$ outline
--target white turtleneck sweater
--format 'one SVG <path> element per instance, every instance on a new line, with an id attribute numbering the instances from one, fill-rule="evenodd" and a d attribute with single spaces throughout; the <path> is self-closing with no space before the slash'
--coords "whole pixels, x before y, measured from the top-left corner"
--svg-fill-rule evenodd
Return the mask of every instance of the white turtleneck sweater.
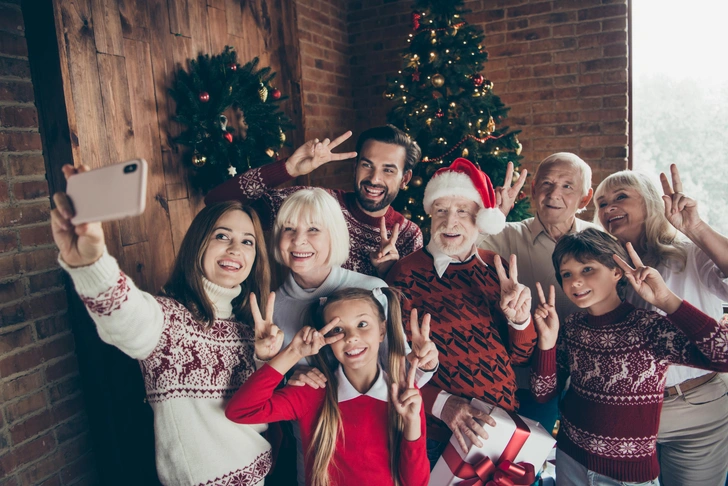
<path id="1" fill-rule="evenodd" d="M 71 269 L 59 258 L 59 263 L 70 275 L 78 292 L 96 325 L 101 339 L 140 361 L 148 399 L 154 414 L 156 462 L 159 478 L 164 485 L 197 485 L 218 484 L 261 485 L 271 466 L 270 444 L 261 436 L 267 425 L 240 425 L 227 420 L 224 414 L 225 406 L 233 394 L 255 369 L 254 359 L 254 331 L 251 325 L 235 321 L 231 301 L 241 293 L 241 287 L 223 288 L 205 279 L 204 288 L 215 309 L 216 320 L 206 331 L 183 305 L 171 298 L 153 296 L 139 290 L 119 268 L 115 259 L 105 252 L 101 259 L 89 266 Z"/>

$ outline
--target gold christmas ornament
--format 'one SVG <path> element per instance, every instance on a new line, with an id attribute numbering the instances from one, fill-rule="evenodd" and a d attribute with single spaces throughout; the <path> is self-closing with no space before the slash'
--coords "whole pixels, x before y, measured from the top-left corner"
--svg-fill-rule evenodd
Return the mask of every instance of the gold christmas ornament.
<path id="1" fill-rule="evenodd" d="M 412 205 L 416 203 L 416 200 L 413 198 L 408 198 L 408 204 Z"/>
<path id="2" fill-rule="evenodd" d="M 465 147 L 462 151 L 462 157 L 468 157 L 469 153 L 469 150 L 466 148 Z"/>
<path id="3" fill-rule="evenodd" d="M 282 131 L 281 130 L 279 137 L 280 142 L 283 143 L 286 141 L 286 136 L 284 132 Z"/>
<path id="4" fill-rule="evenodd" d="M 411 185 L 415 187 L 419 187 L 422 185 L 423 181 L 423 179 L 419 176 L 414 176 L 411 181 Z M 422 160 L 425 161 L 429 160 L 426 156 L 425 159 Z"/>
<path id="5" fill-rule="evenodd" d="M 431 40 L 431 44 L 435 45 L 436 43 L 437 45 L 437 39 L 436 37 L 432 37 Z"/>
<path id="6" fill-rule="evenodd" d="M 496 125 L 494 120 L 492 116 L 490 116 L 488 120 L 486 128 L 487 132 L 489 135 L 495 131 Z"/>
<path id="7" fill-rule="evenodd" d="M 407 209 L 403 209 L 401 213 L 403 217 L 404 217 L 409 220 L 412 218 L 412 213 Z"/>
<path id="8" fill-rule="evenodd" d="M 512 183 L 513 183 L 517 182 L 520 176 L 520 174 L 518 171 L 514 170 L 513 176 L 512 179 Z"/>
<path id="9" fill-rule="evenodd" d="M 265 152 L 268 157 L 273 158 L 275 154 L 275 152 L 272 148 L 268 148 Z"/>
<path id="10" fill-rule="evenodd" d="M 484 80 L 482 87 L 486 90 L 492 90 L 494 85 L 494 83 L 490 80 Z"/>
<path id="11" fill-rule="evenodd" d="M 193 155 L 192 162 L 194 166 L 198 167 L 202 167 L 206 162 L 206 157 L 203 155 L 197 153 Z"/>
<path id="12" fill-rule="evenodd" d="M 523 147 L 519 140 L 517 142 L 515 150 L 516 155 L 520 155 L 522 151 Z"/>
<path id="13" fill-rule="evenodd" d="M 444 76 L 440 74 L 435 74 L 437 75 L 432 76 L 431 81 L 432 85 L 437 88 L 439 88 L 443 86 L 445 82 L 445 78 Z"/>
<path id="14" fill-rule="evenodd" d="M 261 83 L 258 92 L 260 98 L 264 103 L 267 99 L 268 95 L 268 90 L 265 85 Z"/>

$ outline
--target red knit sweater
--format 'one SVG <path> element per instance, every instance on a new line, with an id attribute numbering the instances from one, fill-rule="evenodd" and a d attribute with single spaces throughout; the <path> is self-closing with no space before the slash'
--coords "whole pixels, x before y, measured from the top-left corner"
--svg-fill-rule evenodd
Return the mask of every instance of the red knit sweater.
<path id="1" fill-rule="evenodd" d="M 564 322 L 557 346 L 547 351 L 537 350 L 532 364 L 531 391 L 539 402 L 546 402 L 562 390 L 567 377 L 571 375 L 571 385 L 561 404 L 562 419 L 558 439 L 558 447 L 590 470 L 625 482 L 647 482 L 659 476 L 656 442 L 668 364 L 681 364 L 718 371 L 728 371 L 728 327 L 723 326 L 685 301 L 678 310 L 668 317 L 624 303 L 611 312 L 601 316 L 592 316 L 584 312 L 572 314 Z"/>
<path id="2" fill-rule="evenodd" d="M 308 188 L 299 186 L 280 189 L 273 189 L 277 186 L 293 179 L 285 169 L 285 159 L 258 168 L 252 169 L 216 187 L 206 197 L 204 202 L 208 205 L 219 201 L 237 200 L 254 205 L 265 227 L 270 228 L 284 200 L 298 190 Z M 339 190 L 325 189 L 336 198 L 340 205 L 349 230 L 350 244 L 349 256 L 342 268 L 373 276 L 378 276 L 376 271 L 369 258 L 370 251 L 378 250 L 381 242 L 380 227 L 380 218 L 372 217 L 361 210 L 356 202 L 356 193 Z M 389 237 L 395 224 L 400 223 L 400 231 L 396 246 L 401 258 L 423 247 L 422 233 L 417 225 L 404 217 L 390 206 L 385 214 L 385 223 Z"/>
<path id="3" fill-rule="evenodd" d="M 429 414 L 436 398 L 441 390 L 467 398 L 478 398 L 512 412 L 517 408 L 515 376 L 511 364 L 526 364 L 536 343 L 536 333 L 531 322 L 525 330 L 518 331 L 511 327 L 500 309 L 500 284 L 493 263 L 494 252 L 478 250 L 485 267 L 476 257 L 465 263 L 451 263 L 441 278 L 437 276 L 432 256 L 423 248 L 400 261 L 388 273 L 387 282 L 404 293 L 403 315 L 408 316 L 411 309 L 416 308 L 420 314 L 431 313 L 431 337 L 439 351 L 439 369 L 430 382 L 421 389 L 426 409 Z M 428 437 L 442 441 L 448 440 L 451 432 L 443 422 L 428 414 Z M 409 319 L 405 319 L 407 336 L 411 337 Z"/>
<path id="4" fill-rule="evenodd" d="M 342 486 L 358 484 L 384 486 L 394 484 L 389 463 L 389 449 L 388 402 L 365 395 L 338 403 L 344 432 L 338 436 L 335 450 L 329 470 L 332 486 Z M 279 390 L 275 389 L 284 376 L 267 364 L 251 375 L 228 403 L 226 410 L 227 417 L 237 423 L 248 424 L 268 423 L 287 420 L 297 420 L 300 426 L 303 450 L 308 451 L 318 419 L 326 391 L 306 386 L 287 386 Z M 421 411 L 422 435 L 417 441 L 408 441 L 402 438 L 399 459 L 400 484 L 408 486 L 427 486 L 429 479 L 429 463 L 427 458 L 424 411 Z M 311 463 L 306 460 L 306 484 L 311 484 Z"/>

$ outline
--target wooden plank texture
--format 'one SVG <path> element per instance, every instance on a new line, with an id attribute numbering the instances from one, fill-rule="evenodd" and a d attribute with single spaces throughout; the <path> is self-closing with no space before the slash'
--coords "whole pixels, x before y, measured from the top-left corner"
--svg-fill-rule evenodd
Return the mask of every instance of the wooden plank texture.
<path id="1" fill-rule="evenodd" d="M 103 53 L 122 56 L 123 54 L 122 30 L 118 0 L 92 0 L 93 18 L 93 28 L 97 51 Z"/>
<path id="2" fill-rule="evenodd" d="M 176 35 L 180 35 L 190 37 L 189 3 L 197 1 L 195 0 L 167 0 L 168 8 L 167 10 L 169 22 L 169 32 Z"/>

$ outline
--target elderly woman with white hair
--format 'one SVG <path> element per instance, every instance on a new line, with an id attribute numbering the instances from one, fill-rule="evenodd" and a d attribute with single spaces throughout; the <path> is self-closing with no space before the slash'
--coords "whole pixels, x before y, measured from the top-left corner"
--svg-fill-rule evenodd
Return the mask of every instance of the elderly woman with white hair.
<path id="1" fill-rule="evenodd" d="M 682 193 L 682 185 L 677 168 L 673 163 L 671 167 L 672 187 L 665 174 L 660 174 L 664 196 L 646 175 L 631 171 L 617 172 L 604 179 L 595 190 L 595 203 L 599 223 L 624 245 L 631 244 L 644 264 L 656 268 L 673 292 L 718 321 L 722 316 L 722 302 L 728 302 L 728 239 L 708 226 L 699 216 L 696 202 Z M 715 373 L 682 366 L 669 366 L 657 440 L 661 471 L 660 482 L 665 486 L 680 485 L 721 486 L 725 484 L 728 464 L 728 388 L 723 377 Z M 656 310 L 642 299 L 629 287 L 626 300 L 636 306 Z M 728 344 L 723 344 L 723 352 L 728 360 Z"/>
<path id="2" fill-rule="evenodd" d="M 273 229 L 273 253 L 275 260 L 289 270 L 289 274 L 276 292 L 272 320 L 283 332 L 283 347 L 287 346 L 296 334 L 304 326 L 308 311 L 312 304 L 340 289 L 347 288 L 362 288 L 370 290 L 388 286 L 383 280 L 342 268 L 349 255 L 349 231 L 340 206 L 334 197 L 321 188 L 299 190 L 287 198 L 278 212 Z M 438 354 L 435 345 L 428 339 L 428 343 L 412 342 L 412 347 L 420 359 L 416 381 L 420 387 L 431 378 L 438 363 Z M 299 364 L 299 369 L 289 381 L 289 385 L 321 387 L 326 386 L 323 374 L 316 369 L 309 369 L 304 358 Z M 294 426 L 294 432 L 299 443 L 298 458 L 298 483 L 304 484 L 303 458 L 298 432 Z M 380 363 L 387 364 L 388 349 L 385 340 L 380 349 Z M 406 344 L 406 353 L 410 352 L 410 346 Z"/>
<path id="3" fill-rule="evenodd" d="M 576 217 L 576 214 L 584 210 L 590 202 L 592 195 L 591 178 L 592 172 L 590 166 L 574 153 L 560 152 L 548 156 L 539 164 L 532 182 L 532 199 L 536 215 L 531 218 L 518 222 L 508 222 L 504 230 L 498 234 L 486 236 L 479 244 L 480 248 L 493 251 L 506 258 L 513 253 L 517 256 L 519 281 L 531 289 L 532 295 L 537 295 L 536 282 L 540 282 L 544 289 L 552 285 L 556 288 L 556 309 L 561 321 L 570 314 L 579 310 L 566 296 L 557 281 L 551 262 L 551 256 L 557 242 L 561 236 L 595 226 Z M 519 414 L 538 421 L 548 430 L 552 430 L 558 416 L 557 398 L 545 404 L 536 403 L 531 396 L 529 389 L 529 367 L 514 367 L 519 387 L 517 394 L 520 404 Z M 532 299 L 532 312 L 538 305 L 538 299 Z"/>

